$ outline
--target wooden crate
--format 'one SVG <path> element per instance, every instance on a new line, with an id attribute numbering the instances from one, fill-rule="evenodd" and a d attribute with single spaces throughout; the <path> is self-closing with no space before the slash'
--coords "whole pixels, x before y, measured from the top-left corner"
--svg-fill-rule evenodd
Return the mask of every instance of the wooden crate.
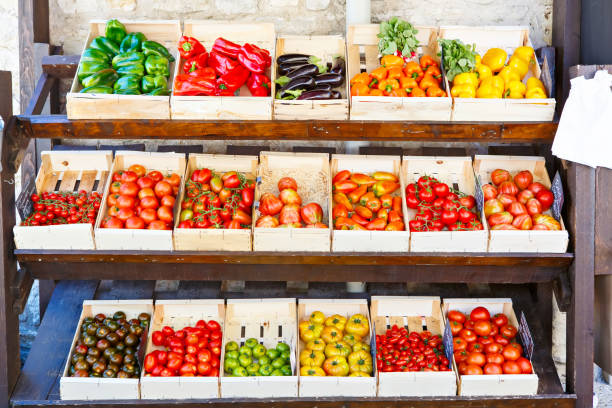
<path id="1" fill-rule="evenodd" d="M 299 397 L 326 397 L 335 396 L 358 397 L 376 397 L 376 367 L 374 354 L 373 357 L 373 377 L 339 377 L 327 376 L 323 377 L 299 376 Z M 367 317 L 370 327 L 370 333 L 361 341 L 371 345 L 373 354 L 375 350 L 373 345 L 372 326 L 369 315 L 367 299 L 298 299 L 298 323 L 307 320 L 313 311 L 321 311 L 327 317 L 337 313 L 348 318 L 354 314 L 360 313 Z M 302 340 L 298 338 L 298 356 L 305 345 Z"/>
<path id="2" fill-rule="evenodd" d="M 416 182 L 421 176 L 426 175 L 432 176 L 454 188 L 466 194 L 475 195 L 476 187 L 471 157 L 441 157 L 431 156 L 427 157 L 413 156 L 404 156 L 402 174 L 406 185 Z M 478 214 L 483 224 L 483 231 L 427 231 L 410 233 L 410 251 L 415 252 L 486 252 L 488 244 L 488 232 L 482 207 Z M 411 220 L 415 215 L 417 210 L 408 208 L 406 219 Z"/>
<path id="3" fill-rule="evenodd" d="M 525 122 L 534 121 L 552 121 L 554 115 L 556 103 L 555 98 L 539 99 L 490 99 L 468 98 L 453 98 L 453 106 L 452 121 L 502 121 L 506 122 L 515 121 Z M 529 28 L 517 26 L 468 27 L 464 26 L 440 26 L 439 37 L 443 39 L 458 39 L 469 45 L 476 44 L 476 52 L 483 56 L 489 48 L 503 48 L 511 57 L 513 50 L 520 46 L 532 46 L 529 36 Z M 542 72 L 538 63 L 530 65 L 530 69 L 524 80 L 532 76 L 542 78 Z M 550 95 L 550 86 L 547 85 L 547 94 Z"/>
<path id="4" fill-rule="evenodd" d="M 410 231 L 365 231 L 337 230 L 332 231 L 332 251 L 337 252 L 408 252 Z M 331 171 L 332 177 L 340 171 L 345 170 L 358 173 L 370 174 L 380 170 L 392 173 L 400 179 L 400 188 L 392 194 L 402 197 L 403 220 L 407 230 L 408 226 L 406 217 L 407 209 L 405 202 L 405 187 L 403 178 L 401 174 L 401 158 L 397 156 L 353 155 L 345 155 L 338 154 L 332 155 L 331 164 Z M 330 209 L 333 205 L 331 196 L 330 197 Z"/>
<path id="5" fill-rule="evenodd" d="M 218 229 L 201 229 L 197 228 L 189 229 L 177 228 L 180 219 L 176 216 L 174 228 L 174 249 L 190 251 L 209 251 L 213 250 L 228 251 L 252 251 L 252 228 L 236 230 Z M 187 170 L 185 176 L 185 183 L 197 168 L 208 168 L 216 172 L 237 171 L 243 173 L 246 177 L 254 180 L 257 174 L 258 156 L 223 155 L 207 154 L 191 154 L 187 163 Z M 179 204 L 184 199 L 184 187 L 178 200 Z"/>
<path id="6" fill-rule="evenodd" d="M 227 299 L 223 344 L 235 340 L 240 346 L 244 345 L 245 340 L 249 338 L 255 338 L 267 348 L 275 348 L 278 342 L 285 342 L 291 349 L 291 365 L 294 376 L 264 376 L 242 377 L 227 377 L 223 370 L 225 353 L 222 353 L 222 360 L 220 366 L 221 397 L 226 398 L 261 398 L 298 397 L 297 339 L 296 304 L 295 298 L 270 298 L 266 299 Z"/>
<path id="7" fill-rule="evenodd" d="M 347 79 L 339 89 L 342 95 L 342 99 L 307 101 L 274 99 L 274 119 L 283 120 L 305 120 L 309 119 L 330 120 L 347 120 L 349 116 L 349 99 L 350 91 Z M 343 36 L 337 35 L 327 36 L 279 36 L 276 43 L 276 54 L 280 56 L 286 53 L 294 53 L 311 54 L 319 58 L 324 62 L 333 63 L 334 56 L 342 56 L 347 64 L 346 51 L 346 45 Z M 274 83 L 272 96 L 281 88 Z"/>
<path id="8" fill-rule="evenodd" d="M 38 194 L 55 191 L 67 192 L 76 192 L 82 190 L 90 192 L 96 191 L 103 194 L 112 162 L 112 152 L 108 151 L 46 151 L 41 153 L 41 166 L 35 181 L 35 192 Z M 95 249 L 94 228 L 92 224 L 67 224 L 63 225 L 39 226 L 25 226 L 15 225 L 13 229 L 15 245 L 17 249 Z"/>
<path id="9" fill-rule="evenodd" d="M 534 230 L 518 231 L 490 230 L 489 252 L 528 252 L 563 253 L 567 250 L 569 239 L 562 217 L 559 220 L 562 230 L 558 231 Z M 545 168 L 545 157 L 519 156 L 476 155 L 474 159 L 474 172 L 480 179 L 481 186 L 490 183 L 490 173 L 496 169 L 507 169 L 513 177 L 522 170 L 529 170 L 533 175 L 533 181 L 542 183 L 546 188 L 551 188 L 551 181 Z M 550 208 L 543 214 L 552 215 Z"/>
<path id="10" fill-rule="evenodd" d="M 410 121 L 418 120 L 427 121 L 450 121 L 452 109 L 452 100 L 450 96 L 439 98 L 417 97 L 352 96 L 350 104 L 350 120 L 377 120 Z M 380 26 L 376 24 L 361 24 L 348 26 L 347 45 L 348 62 L 347 71 L 347 81 L 364 70 L 370 72 L 379 66 L 378 37 Z M 418 31 L 416 36 L 420 43 L 417 53 L 419 57 L 424 54 L 430 55 L 439 61 L 437 44 L 438 36 L 438 28 L 430 27 L 415 27 Z"/>
<path id="11" fill-rule="evenodd" d="M 131 229 L 111 229 L 101 228 L 101 223 L 108 211 L 107 199 L 109 192 L 108 188 L 103 196 L 100 214 L 96 223 L 95 234 L 96 248 L 107 250 L 172 250 L 173 246 L 172 237 L 172 229 L 166 230 Z M 181 196 L 184 184 L 185 162 L 185 155 L 178 153 L 116 151 L 114 162 L 108 177 L 107 185 L 109 185 L 113 173 L 120 170 L 125 170 L 133 164 L 140 164 L 144 166 L 147 172 L 158 170 L 164 174 L 171 173 L 177 173 L 181 178 L 181 182 L 177 197 Z M 180 204 L 177 200 L 173 212 L 175 220 L 178 216 L 180 211 Z"/>
<path id="12" fill-rule="evenodd" d="M 66 107 L 68 119 L 170 119 L 170 96 L 128 95 L 79 93 L 83 88 L 79 82 L 77 75 L 75 75 L 71 88 L 66 97 Z M 181 35 L 180 22 L 176 20 L 142 21 L 135 21 L 121 20 L 128 32 L 142 32 L 148 40 L 156 41 L 167 47 L 171 54 L 178 60 L 177 45 Z M 95 20 L 90 22 L 89 34 L 85 43 L 84 50 L 88 48 L 94 38 L 105 35 L 106 20 Z M 174 75 L 177 61 L 170 63 L 169 69 L 168 88 L 172 89 Z"/>
<path id="13" fill-rule="evenodd" d="M 223 299 L 188 299 L 186 300 L 167 300 L 157 301 L 155 305 L 155 312 L 150 325 L 149 334 L 146 349 L 147 354 L 158 349 L 162 350 L 165 348 L 152 345 L 152 332 L 159 330 L 164 326 L 170 326 L 176 331 L 188 326 L 194 327 L 198 320 L 216 320 L 223 330 L 225 314 L 225 305 Z M 145 377 L 144 369 L 141 374 L 141 399 L 202 399 L 219 397 L 219 377 Z"/>
<path id="14" fill-rule="evenodd" d="M 140 313 L 148 313 L 153 316 L 153 300 L 84 300 L 81 314 L 60 381 L 60 399 L 65 400 L 83 400 L 136 399 L 140 398 L 139 378 L 124 379 L 116 378 L 99 378 L 91 377 L 85 378 L 69 377 L 70 360 L 79 337 L 81 324 L 86 317 L 92 317 L 99 313 L 111 315 L 118 311 L 124 311 L 127 319 L 137 318 Z M 141 346 L 144 346 L 147 335 L 146 329 L 141 338 Z"/>
<path id="15" fill-rule="evenodd" d="M 262 194 L 267 192 L 278 195 L 277 181 L 284 176 L 294 177 L 298 185 L 298 190 L 304 205 L 311 202 L 316 202 L 323 208 L 323 218 L 322 222 L 328 225 L 329 229 L 309 228 L 260 228 L 254 227 L 253 251 L 330 251 L 331 236 L 330 231 L 332 227 L 330 217 L 331 210 L 330 205 L 331 183 L 329 164 L 329 155 L 322 153 L 302 153 L 262 152 L 260 156 L 260 166 L 258 172 L 258 181 L 255 193 L 254 225 L 259 216 L 258 203 Z"/>
<path id="16" fill-rule="evenodd" d="M 394 325 L 405 328 L 410 332 L 421 332 L 425 330 L 429 331 L 434 335 L 444 336 L 445 328 L 444 319 L 441 312 L 441 302 L 439 297 L 380 296 L 371 296 L 371 317 L 374 331 L 376 335 L 383 335 Z M 392 397 L 433 396 L 455 396 L 457 391 L 457 380 L 455 371 L 437 372 L 382 372 L 378 371 L 378 396 Z"/>
<path id="17" fill-rule="evenodd" d="M 490 375 L 458 375 L 458 395 L 465 396 L 481 396 L 485 395 L 498 396 L 527 395 L 536 395 L 538 388 L 538 376 L 534 373 L 532 374 L 512 374 Z M 482 306 L 487 308 L 491 316 L 498 313 L 504 313 L 508 318 L 509 323 L 518 328 L 519 322 L 513 309 L 512 300 L 508 298 L 498 298 L 484 299 L 480 298 L 456 299 L 443 299 L 442 311 L 445 319 L 449 310 L 456 310 L 468 315 L 475 307 Z M 458 373 L 456 362 L 453 357 L 453 369 Z"/>
<path id="18" fill-rule="evenodd" d="M 253 97 L 245 84 L 239 91 L 239 96 L 179 96 L 172 94 L 171 99 L 171 113 L 172 119 L 225 119 L 250 120 L 272 120 L 272 97 Z M 237 23 L 229 21 L 185 21 L 183 35 L 197 38 L 205 47 L 207 51 L 211 50 L 215 40 L 220 37 L 241 45 L 248 42 L 270 51 L 272 62 L 275 58 L 275 49 L 276 35 L 273 23 Z M 271 66 L 264 73 L 274 81 L 274 71 Z M 182 65 L 185 59 L 181 58 L 175 75 L 182 73 Z"/>

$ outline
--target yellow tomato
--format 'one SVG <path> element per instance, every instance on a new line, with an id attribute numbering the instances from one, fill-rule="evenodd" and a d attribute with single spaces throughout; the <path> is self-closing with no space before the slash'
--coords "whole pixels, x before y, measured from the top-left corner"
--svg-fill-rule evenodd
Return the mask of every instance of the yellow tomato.
<path id="1" fill-rule="evenodd" d="M 369 333 L 369 325 L 367 317 L 361 314 L 356 314 L 351 316 L 348 321 L 345 327 L 346 333 L 350 334 L 354 334 L 363 338 Z"/>
<path id="2" fill-rule="evenodd" d="M 303 376 L 326 376 L 325 372 L 322 368 L 318 367 L 306 366 L 302 366 L 300 370 L 300 375 Z"/>
<path id="3" fill-rule="evenodd" d="M 325 316 L 322 312 L 318 311 L 314 311 L 310 316 L 309 320 L 313 323 L 322 325 L 323 324 L 325 320 Z"/>

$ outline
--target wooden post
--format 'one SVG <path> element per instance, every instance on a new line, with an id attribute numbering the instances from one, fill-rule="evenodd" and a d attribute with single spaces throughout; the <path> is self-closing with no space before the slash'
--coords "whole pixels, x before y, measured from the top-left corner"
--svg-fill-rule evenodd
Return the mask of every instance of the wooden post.
<path id="1" fill-rule="evenodd" d="M 557 111 L 560 115 L 565 101 L 569 93 L 570 84 L 569 67 L 579 64 L 580 52 L 581 22 L 581 0 L 554 0 L 553 5 L 553 45 L 556 50 L 556 87 Z"/>

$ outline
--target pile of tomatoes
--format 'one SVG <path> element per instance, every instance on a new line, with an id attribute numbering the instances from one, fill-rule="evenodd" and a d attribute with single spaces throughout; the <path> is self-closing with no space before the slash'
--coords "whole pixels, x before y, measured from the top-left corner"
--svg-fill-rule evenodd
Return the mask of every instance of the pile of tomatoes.
<path id="1" fill-rule="evenodd" d="M 403 220 L 401 197 L 392 195 L 400 188 L 399 178 L 392 173 L 379 171 L 369 175 L 342 170 L 333 177 L 333 205 L 332 216 L 336 230 L 354 230 L 405 231 L 405 226 Z"/>
<path id="2" fill-rule="evenodd" d="M 180 214 L 178 228 L 192 228 L 241 229 L 250 228 L 252 221 L 252 207 L 254 199 L 254 181 L 246 179 L 243 174 L 234 171 L 230 171 L 223 174 L 216 174 L 211 169 L 203 168 L 194 171 L 185 186 L 185 197 L 181 204 L 182 210 Z"/>
<path id="3" fill-rule="evenodd" d="M 32 194 L 30 198 L 33 204 L 33 210 L 32 214 L 22 221 L 21 226 L 35 226 L 52 225 L 84 223 L 95 224 L 96 217 L 101 203 L 101 195 L 97 192 L 88 193 L 87 191 L 83 190 L 77 192 L 44 192 L 40 195 L 36 194 Z"/>
<path id="4" fill-rule="evenodd" d="M 484 307 L 477 307 L 471 311 L 469 318 L 461 312 L 454 310 L 448 312 L 448 318 L 453 338 L 454 357 L 460 375 L 528 374 L 533 372 L 532 366 L 529 360 L 523 356 L 523 349 L 517 340 L 517 328 L 509 323 L 507 316 L 502 313 L 497 314 L 491 317 L 489 311 Z"/>
<path id="5" fill-rule="evenodd" d="M 445 371 L 450 371 L 450 363 L 444 352 L 444 347 L 442 343 L 442 337 L 439 335 L 432 335 L 430 331 L 416 332 L 408 332 L 406 328 L 394 325 L 383 335 L 376 335 L 376 362 L 378 370 L 384 372 Z"/>
<path id="6" fill-rule="evenodd" d="M 561 230 L 561 225 L 553 216 L 541 214 L 550 208 L 554 201 L 554 194 L 540 182 L 534 182 L 532 173 L 527 170 L 520 171 L 513 178 L 508 170 L 496 169 L 491 174 L 491 180 L 493 184 L 485 184 L 482 188 L 485 200 L 484 209 L 485 215 L 492 230 Z"/>
<path id="7" fill-rule="evenodd" d="M 151 171 L 147 173 L 145 167 L 138 164 L 133 164 L 125 171 L 118 171 L 113 173 L 107 201 L 108 209 L 108 216 L 102 221 L 101 228 L 169 230 L 173 228 L 173 210 L 181 179 L 179 175 L 175 173 L 164 176 L 160 171 Z"/>
<path id="8" fill-rule="evenodd" d="M 205 321 L 199 320 L 194 327 L 188 327 L 175 331 L 170 326 L 165 326 L 160 330 L 155 331 L 151 334 L 153 345 L 161 348 L 148 353 L 145 357 L 143 367 L 145 371 L 145 376 L 164 377 L 187 376 L 198 376 L 219 377 L 219 371 L 222 336 L 222 331 L 219 323 L 214 320 Z"/>
<path id="9" fill-rule="evenodd" d="M 479 218 L 474 196 L 452 190 L 447 184 L 439 181 L 433 177 L 424 175 L 420 177 L 417 181 L 406 186 L 406 203 L 409 208 L 418 210 L 413 219 L 409 221 L 410 231 L 461 231 L 482 230 L 483 226 Z"/>
<path id="10" fill-rule="evenodd" d="M 261 228 L 303 228 L 302 222 L 306 224 L 305 228 L 328 228 L 328 226 L 322 222 L 323 218 L 323 211 L 321 206 L 317 203 L 310 203 L 302 206 L 302 199 L 298 192 L 298 186 L 296 180 L 290 177 L 283 177 L 278 182 L 279 197 L 271 193 L 265 193 L 260 197 L 259 204 L 259 211 L 261 215 L 256 222 L 256 227 Z"/>

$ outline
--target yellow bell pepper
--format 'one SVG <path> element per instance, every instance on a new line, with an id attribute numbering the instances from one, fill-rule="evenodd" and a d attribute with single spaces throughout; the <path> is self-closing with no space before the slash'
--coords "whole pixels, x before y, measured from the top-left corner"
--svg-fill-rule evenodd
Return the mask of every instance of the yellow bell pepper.
<path id="1" fill-rule="evenodd" d="M 325 360 L 325 356 L 323 352 L 319 351 L 309 350 L 303 350 L 300 354 L 300 363 L 302 366 L 317 367 L 321 367 Z"/>
<path id="2" fill-rule="evenodd" d="M 323 328 L 324 327 L 320 324 L 311 323 L 310 321 L 304 321 L 299 324 L 300 338 L 306 343 L 317 338 L 320 338 Z"/>
<path id="3" fill-rule="evenodd" d="M 503 80 L 497 76 L 496 76 L 483 80 L 480 86 L 476 92 L 476 98 L 502 98 L 504 90 L 504 85 Z"/>
<path id="4" fill-rule="evenodd" d="M 504 89 L 507 89 L 507 85 L 511 82 L 516 80 L 520 81 L 520 74 L 512 68 L 508 66 L 506 66 L 501 70 L 497 76 L 498 77 L 502 79 L 504 83 Z"/>
<path id="5" fill-rule="evenodd" d="M 527 91 L 526 96 L 524 96 L 528 99 L 546 99 L 547 97 L 546 93 L 542 90 L 539 88 L 534 88 L 532 89 Z"/>
<path id="6" fill-rule="evenodd" d="M 538 88 L 545 92 L 546 94 L 546 90 L 544 85 L 542 81 L 539 79 L 535 77 L 530 77 L 527 81 L 527 90 Z"/>
<path id="7" fill-rule="evenodd" d="M 479 83 L 483 81 L 484 79 L 489 78 L 493 76 L 493 73 L 491 69 L 486 65 L 482 64 L 478 64 L 476 67 L 476 71 L 478 75 Z"/>
<path id="8" fill-rule="evenodd" d="M 493 72 L 498 72 L 502 70 L 506 61 L 507 57 L 507 53 L 503 49 L 497 48 L 492 48 L 487 51 L 482 59 L 482 64 L 489 66 Z"/>
<path id="9" fill-rule="evenodd" d="M 318 367 L 306 366 L 302 366 L 300 370 L 300 375 L 303 376 L 326 376 L 325 372 L 322 368 Z"/>
<path id="10" fill-rule="evenodd" d="M 456 85 L 451 88 L 451 94 L 453 97 L 464 98 L 474 98 L 476 94 L 476 87 L 475 87 L 471 85 L 465 84 L 463 85 Z"/>
<path id="11" fill-rule="evenodd" d="M 526 46 L 522 46 L 517 48 L 514 50 L 513 56 L 517 57 L 524 61 L 529 65 L 535 63 L 534 53 L 534 49 L 532 47 Z"/>
<path id="12" fill-rule="evenodd" d="M 460 85 L 466 85 L 464 84 L 470 85 L 474 87 L 478 87 L 478 76 L 476 73 L 472 72 L 465 72 L 467 73 L 463 73 L 456 75 L 453 81 L 453 85 L 457 86 Z"/>
<path id="13" fill-rule="evenodd" d="M 361 314 L 355 314 L 349 318 L 345 327 L 345 332 L 349 334 L 354 334 L 363 338 L 368 334 L 370 329 L 369 324 L 367 317 Z"/>
<path id="14" fill-rule="evenodd" d="M 402 68 L 404 64 L 404 60 L 400 57 L 395 55 L 389 54 L 391 55 L 386 55 L 382 57 L 380 62 L 383 67 L 389 68 L 398 67 Z"/>
<path id="15" fill-rule="evenodd" d="M 318 311 L 315 311 L 310 315 L 309 320 L 311 323 L 320 324 L 322 325 L 323 324 L 325 320 L 325 316 L 322 312 Z"/>
<path id="16" fill-rule="evenodd" d="M 332 326 L 342 331 L 344 330 L 347 319 L 345 317 L 338 314 L 334 314 L 326 319 L 324 323 L 325 326 Z"/>
<path id="17" fill-rule="evenodd" d="M 519 73 L 521 81 L 524 77 L 525 77 L 529 70 L 529 65 L 523 60 L 513 55 L 510 59 L 507 66 L 510 67 Z"/>
<path id="18" fill-rule="evenodd" d="M 507 84 L 505 95 L 506 98 L 515 99 L 522 99 L 525 97 L 526 89 L 526 85 L 518 80 L 514 80 Z"/>

